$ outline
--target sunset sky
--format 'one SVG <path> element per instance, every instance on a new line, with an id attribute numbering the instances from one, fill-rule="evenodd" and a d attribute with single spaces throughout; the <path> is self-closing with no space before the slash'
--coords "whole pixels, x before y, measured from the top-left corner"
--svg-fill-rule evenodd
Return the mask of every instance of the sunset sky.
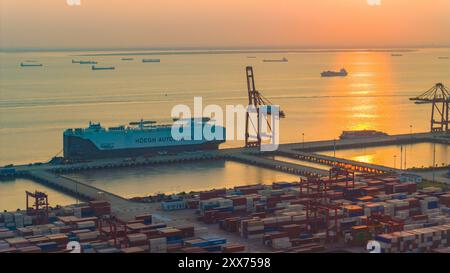
<path id="1" fill-rule="evenodd" d="M 157 47 L 250 47 L 254 46 L 271 47 L 283 46 L 304 47 L 393 47 L 450 46 L 450 0 L 381 0 L 381 6 L 369 6 L 366 0 L 81 0 L 81 6 L 69 6 L 65 0 L 1 0 L 0 48 L 122 48 Z"/>

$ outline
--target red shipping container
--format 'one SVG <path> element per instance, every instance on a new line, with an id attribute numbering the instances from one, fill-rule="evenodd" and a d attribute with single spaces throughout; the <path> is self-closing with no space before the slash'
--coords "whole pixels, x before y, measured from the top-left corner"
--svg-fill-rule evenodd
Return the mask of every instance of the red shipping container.
<path id="1" fill-rule="evenodd" d="M 229 244 L 231 245 L 222 246 L 222 252 L 225 253 L 229 253 L 244 252 L 245 250 L 245 246 L 241 244 Z"/>
<path id="2" fill-rule="evenodd" d="M 136 215 L 135 217 L 135 220 L 140 220 L 144 222 L 147 221 L 151 222 L 152 220 L 152 214 L 144 214 L 140 215 Z"/>
<path id="3" fill-rule="evenodd" d="M 233 198 L 229 198 L 233 201 L 233 206 L 239 206 L 246 205 L 247 203 L 247 201 L 245 197 L 231 197 Z"/>
<path id="4" fill-rule="evenodd" d="M 292 200 L 296 199 L 296 196 L 289 194 L 285 194 L 287 195 L 282 195 L 280 196 L 280 200 L 284 201 L 288 200 Z"/>
<path id="5" fill-rule="evenodd" d="M 450 193 L 446 193 L 448 194 L 444 194 L 440 196 L 439 197 L 439 202 L 447 207 L 450 207 Z"/>
<path id="6" fill-rule="evenodd" d="M 198 209 L 199 204 L 199 200 L 195 199 L 188 199 L 187 198 L 186 203 L 187 208 L 192 209 Z"/>

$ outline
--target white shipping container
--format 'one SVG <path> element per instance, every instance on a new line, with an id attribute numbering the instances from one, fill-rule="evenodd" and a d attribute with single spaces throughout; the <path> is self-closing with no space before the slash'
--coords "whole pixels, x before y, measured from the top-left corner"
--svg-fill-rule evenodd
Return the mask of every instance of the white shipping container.
<path id="1" fill-rule="evenodd" d="M 147 240 L 147 236 L 144 234 L 135 234 L 127 236 L 129 241 L 132 242 L 144 241 Z"/>
<path id="2" fill-rule="evenodd" d="M 0 232 L 0 239 L 2 239 L 11 238 L 15 236 L 13 231 L 6 231 L 4 232 Z"/>
<path id="3" fill-rule="evenodd" d="M 264 233 L 260 233 L 258 234 L 248 234 L 247 237 L 249 239 L 262 239 L 264 237 Z"/>
<path id="4" fill-rule="evenodd" d="M 276 249 L 285 249 L 291 247 L 292 245 L 288 237 L 284 237 L 282 238 L 277 238 L 272 240 L 272 247 Z"/>
<path id="5" fill-rule="evenodd" d="M 267 218 L 263 218 L 262 221 L 265 225 L 271 224 L 275 224 L 277 221 L 277 219 L 273 217 L 269 217 Z"/>
<path id="6" fill-rule="evenodd" d="M 96 226 L 94 221 L 87 221 L 83 222 L 79 222 L 77 223 L 77 227 L 78 229 L 95 228 Z"/>
<path id="7" fill-rule="evenodd" d="M 78 236 L 80 239 L 81 240 L 88 240 L 97 239 L 99 235 L 99 232 L 97 231 L 91 231 L 93 232 L 89 232 L 79 233 Z"/>
<path id="8" fill-rule="evenodd" d="M 307 219 L 307 216 L 305 215 L 294 215 L 293 217 L 292 215 L 292 220 L 295 221 L 303 221 Z"/>
<path id="9" fill-rule="evenodd" d="M 33 218 L 30 216 L 25 215 L 24 218 L 24 225 L 27 226 L 32 225 L 33 223 Z"/>
<path id="10" fill-rule="evenodd" d="M 247 231 L 259 231 L 264 230 L 264 225 L 259 225 L 257 226 L 251 226 L 247 227 Z"/>
<path id="11" fill-rule="evenodd" d="M 74 208 L 70 207 L 64 207 L 63 210 L 64 215 L 65 215 L 69 216 L 74 215 Z M 81 214 L 81 209 L 80 212 Z"/>
<path id="12" fill-rule="evenodd" d="M 53 234 L 59 234 L 60 232 L 60 227 L 54 227 L 50 229 L 50 232 Z"/>
<path id="13" fill-rule="evenodd" d="M 162 238 L 155 238 L 149 239 L 149 244 L 152 245 L 166 245 L 167 243 L 167 239 L 164 237 L 160 237 Z"/>
<path id="14" fill-rule="evenodd" d="M 9 248 L 11 246 L 6 242 L 0 242 L 0 250 Z"/>
<path id="15" fill-rule="evenodd" d="M 10 223 L 14 221 L 14 218 L 12 213 L 6 212 L 7 213 L 3 213 L 3 218 L 5 223 Z"/>
<path id="16" fill-rule="evenodd" d="M 276 222 L 278 223 L 283 222 L 287 222 L 291 221 L 291 217 L 289 216 L 278 216 L 280 217 L 276 217 Z"/>
<path id="17" fill-rule="evenodd" d="M 152 253 L 167 253 L 167 247 L 166 245 L 164 246 L 159 246 L 152 248 L 149 249 L 149 252 Z"/>

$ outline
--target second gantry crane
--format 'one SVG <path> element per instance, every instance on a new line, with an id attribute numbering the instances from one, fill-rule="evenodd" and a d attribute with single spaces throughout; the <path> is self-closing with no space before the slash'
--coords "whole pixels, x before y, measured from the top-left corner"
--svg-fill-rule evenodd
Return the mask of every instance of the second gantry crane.
<path id="1" fill-rule="evenodd" d="M 437 84 L 424 93 L 417 97 L 411 98 L 409 99 L 416 102 L 416 104 L 432 104 L 431 119 L 431 132 L 448 132 L 450 129 L 449 115 L 450 93 L 446 87 L 441 83 L 437 83 Z"/>

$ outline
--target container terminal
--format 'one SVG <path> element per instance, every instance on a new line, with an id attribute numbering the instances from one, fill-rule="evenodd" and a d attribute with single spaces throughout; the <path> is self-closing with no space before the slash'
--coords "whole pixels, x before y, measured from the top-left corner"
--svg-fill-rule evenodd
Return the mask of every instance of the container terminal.
<path id="1" fill-rule="evenodd" d="M 410 252 L 415 253 L 450 253 L 450 191 L 445 178 L 439 187 L 426 185 L 427 179 L 419 170 L 405 170 L 317 154 L 320 150 L 425 142 L 450 144 L 448 108 L 450 102 L 447 89 L 439 83 L 422 95 L 411 99 L 417 103 L 432 104 L 431 132 L 397 135 L 377 134 L 359 138 L 343 138 L 335 140 L 282 144 L 273 152 L 260 152 L 261 140 L 246 139 L 246 147 L 229 149 L 213 149 L 146 156 L 80 159 L 76 160 L 61 158 L 49 162 L 0 168 L 0 177 L 4 179 L 19 177 L 28 178 L 72 195 L 84 202 L 62 207 L 49 205 L 47 193 L 27 190 L 24 194 L 27 209 L 0 213 L 0 253 L 35 253 L 50 252 L 55 253 L 79 251 L 86 253 L 226 253 L 249 252 L 255 253 L 366 252 L 368 242 L 374 240 L 382 253 Z M 270 185 L 255 185 L 168 195 L 147 196 L 129 199 L 65 176 L 65 174 L 86 170 L 170 164 L 175 166 L 189 161 L 230 160 L 298 175 L 298 181 L 277 181 Z M 266 105 L 267 101 L 254 87 L 253 69 L 247 67 L 249 101 L 254 101 L 257 108 Z M 329 166 L 328 170 L 272 159 L 273 154 Z M 433 172 L 450 172 L 449 167 L 432 166 Z M 444 111 L 433 111 L 441 106 Z M 78 248 L 70 247 L 75 241 Z"/>

